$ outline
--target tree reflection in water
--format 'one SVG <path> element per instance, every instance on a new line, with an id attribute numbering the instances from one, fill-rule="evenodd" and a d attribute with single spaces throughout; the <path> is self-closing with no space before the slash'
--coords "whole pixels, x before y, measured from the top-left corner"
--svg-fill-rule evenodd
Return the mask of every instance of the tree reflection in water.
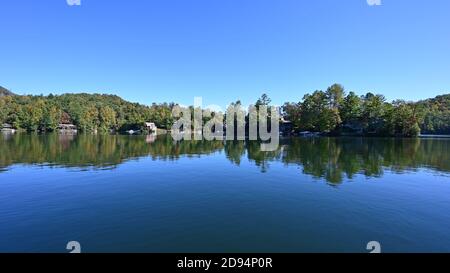
<path id="1" fill-rule="evenodd" d="M 414 171 L 420 168 L 425 168 L 443 172 L 450 172 L 450 139 L 364 138 L 294 138 L 282 139 L 279 148 L 273 152 L 261 152 L 259 143 L 255 141 L 184 141 L 176 142 L 168 135 L 156 136 L 84 135 L 71 136 L 54 134 L 44 135 L 17 134 L 12 136 L 8 135 L 0 135 L 0 172 L 7 171 L 9 166 L 16 164 L 31 164 L 51 166 L 104 169 L 113 168 L 127 160 L 143 157 L 150 157 L 156 160 L 177 160 L 181 157 L 195 158 L 223 151 L 230 163 L 240 166 L 245 158 L 260 168 L 263 173 L 269 171 L 271 162 L 282 162 L 287 165 L 297 165 L 301 167 L 302 172 L 317 178 L 323 178 L 333 184 L 339 184 L 346 178 L 351 178 L 356 174 L 360 173 L 370 177 L 379 177 L 383 175 L 383 171 L 388 170 L 395 172 Z"/>

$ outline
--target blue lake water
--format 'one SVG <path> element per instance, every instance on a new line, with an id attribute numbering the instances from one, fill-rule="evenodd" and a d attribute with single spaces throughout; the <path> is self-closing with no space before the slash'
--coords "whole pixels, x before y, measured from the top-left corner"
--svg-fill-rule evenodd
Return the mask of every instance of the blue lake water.
<path id="1" fill-rule="evenodd" d="M 0 252 L 67 252 L 66 243 L 74 240 L 80 242 L 83 252 L 367 252 L 366 247 L 368 241 L 380 241 L 383 252 L 450 252 L 450 139 L 332 138 L 296 138 L 282 139 L 279 149 L 273 152 L 261 152 L 257 142 L 187 141 L 175 142 L 168 136 L 72 136 L 16 134 L 0 136 Z"/>

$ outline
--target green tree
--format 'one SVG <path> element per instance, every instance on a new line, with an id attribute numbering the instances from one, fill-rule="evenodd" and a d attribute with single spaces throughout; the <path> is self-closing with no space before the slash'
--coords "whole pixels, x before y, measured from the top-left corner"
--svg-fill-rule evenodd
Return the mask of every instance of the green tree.
<path id="1" fill-rule="evenodd" d="M 383 128 L 384 124 L 385 104 L 385 100 L 384 96 L 377 94 L 376 96 L 372 93 L 368 93 L 363 97 L 362 112 L 362 121 L 365 131 L 369 133 L 379 133 Z"/>
<path id="2" fill-rule="evenodd" d="M 55 105 L 51 105 L 51 104 L 46 107 L 42 125 L 41 126 L 42 130 L 45 131 L 53 131 L 57 129 L 59 122 L 61 118 L 61 110 Z"/>
<path id="3" fill-rule="evenodd" d="M 343 123 L 355 123 L 361 120 L 362 110 L 362 103 L 361 98 L 354 93 L 355 92 L 351 92 L 343 99 L 339 112 L 340 110 L 340 115 Z"/>
<path id="4" fill-rule="evenodd" d="M 292 122 L 293 126 L 293 129 L 297 131 L 301 130 L 302 126 L 301 121 L 301 103 L 285 103 L 282 107 L 283 115 L 284 119 Z"/>
<path id="5" fill-rule="evenodd" d="M 407 103 L 403 101 L 395 101 L 393 104 L 393 109 L 390 122 L 391 125 L 389 126 L 395 135 L 407 136 L 414 137 L 420 134 L 420 128 L 418 122 L 418 118 L 416 112 L 416 106 L 411 103 Z"/>
<path id="6" fill-rule="evenodd" d="M 100 129 L 103 131 L 107 131 L 111 129 L 117 129 L 116 114 L 116 112 L 109 106 L 103 106 L 105 107 L 100 107 L 99 111 L 99 115 Z"/>
<path id="7" fill-rule="evenodd" d="M 343 86 L 339 84 L 333 84 L 332 86 L 328 87 L 326 93 L 328 100 L 330 109 L 338 109 L 342 103 L 345 96 L 345 92 Z"/>
<path id="8" fill-rule="evenodd" d="M 268 95 L 264 93 L 265 94 L 262 94 L 260 98 L 256 101 L 255 106 L 258 110 L 260 108 L 258 107 L 262 105 L 266 106 L 269 106 L 271 102 L 271 100 L 268 96 Z"/>
<path id="9" fill-rule="evenodd" d="M 300 120 L 301 128 L 305 130 L 315 131 L 320 132 L 329 132 L 335 129 L 338 124 L 338 119 L 334 110 L 329 108 L 329 99 L 326 93 L 322 91 L 315 91 L 312 95 L 308 94 L 304 96 L 303 102 L 301 104 Z"/>

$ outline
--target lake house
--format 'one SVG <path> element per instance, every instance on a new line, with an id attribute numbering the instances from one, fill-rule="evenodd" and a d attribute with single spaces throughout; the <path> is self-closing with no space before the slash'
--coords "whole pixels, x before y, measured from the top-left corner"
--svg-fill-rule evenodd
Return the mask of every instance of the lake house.
<path id="1" fill-rule="evenodd" d="M 59 123 L 58 128 L 59 133 L 64 134 L 76 134 L 77 132 L 77 127 L 75 125 L 71 124 L 60 124 Z"/>
<path id="2" fill-rule="evenodd" d="M 287 136 L 292 134 L 294 129 L 293 127 L 293 123 L 290 121 L 288 121 L 283 118 L 282 117 L 280 121 L 280 125 L 279 129 L 280 135 Z"/>
<path id="3" fill-rule="evenodd" d="M 155 123 L 150 122 L 146 122 L 145 125 L 146 130 L 151 133 L 152 132 L 156 132 L 157 130 L 157 125 L 156 127 Z"/>
<path id="4" fill-rule="evenodd" d="M 16 131 L 11 124 L 5 123 L 3 125 L 2 123 L 1 131 L 3 132 L 10 133 L 14 133 Z"/>

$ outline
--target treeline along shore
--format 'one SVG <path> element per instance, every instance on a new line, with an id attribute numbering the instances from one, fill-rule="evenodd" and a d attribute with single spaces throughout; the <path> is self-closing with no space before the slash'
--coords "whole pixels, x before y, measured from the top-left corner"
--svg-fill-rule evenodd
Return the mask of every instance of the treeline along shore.
<path id="1" fill-rule="evenodd" d="M 387 102 L 383 95 L 370 93 L 363 95 L 358 95 L 354 92 L 346 92 L 342 85 L 334 84 L 324 91 L 320 90 L 307 94 L 298 102 L 289 102 L 280 107 L 282 118 L 280 122 L 282 130 L 290 134 L 308 131 L 331 135 L 365 135 L 388 136 L 404 136 L 413 137 L 421 134 L 450 134 L 450 94 L 447 94 L 416 102 L 401 100 Z M 165 130 L 170 130 L 175 120 L 172 116 L 172 110 L 176 103 L 166 103 L 146 105 L 126 101 L 116 95 L 96 94 L 71 94 L 55 95 L 51 94 L 47 96 L 17 95 L 4 88 L 0 87 L 0 125 L 28 132 L 51 132 L 57 130 L 61 124 L 73 124 L 80 132 L 117 132 L 142 129 L 147 121 L 153 123 L 159 128 Z M 272 100 L 264 93 L 256 102 L 255 106 L 265 105 L 270 106 Z M 202 121 L 208 122 L 207 114 Z M 241 104 L 237 100 L 232 105 Z"/>

